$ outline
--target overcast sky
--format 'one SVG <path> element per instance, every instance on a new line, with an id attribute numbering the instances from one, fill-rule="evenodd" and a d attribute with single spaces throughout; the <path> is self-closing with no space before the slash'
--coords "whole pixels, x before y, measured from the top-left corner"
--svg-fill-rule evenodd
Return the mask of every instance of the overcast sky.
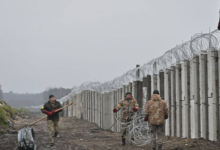
<path id="1" fill-rule="evenodd" d="M 107 81 L 121 75 L 127 71 L 135 67 L 136 64 L 142 64 L 161 55 L 166 51 L 185 41 L 189 40 L 191 36 L 202 31 L 205 32 L 216 29 L 218 21 L 218 12 L 220 8 L 220 0 L 62 0 L 0 0 L 0 82 L 4 92 L 12 91 L 19 93 L 40 93 L 48 87 L 61 87 L 70 88 L 81 84 L 86 81 Z"/>

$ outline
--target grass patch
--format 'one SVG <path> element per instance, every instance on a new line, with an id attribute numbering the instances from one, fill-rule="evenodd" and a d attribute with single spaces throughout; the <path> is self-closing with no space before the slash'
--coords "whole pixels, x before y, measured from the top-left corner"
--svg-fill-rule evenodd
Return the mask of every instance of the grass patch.
<path id="1" fill-rule="evenodd" d="M 9 118 L 15 119 L 15 112 L 13 107 L 12 109 L 12 107 L 8 105 L 5 105 L 1 107 L 5 110 L 6 114 L 6 116 L 11 117 Z"/>
<path id="2" fill-rule="evenodd" d="M 29 113 L 29 109 L 25 108 L 14 108 L 14 110 L 17 116 L 18 115 L 25 115 Z"/>
<path id="3" fill-rule="evenodd" d="M 15 119 L 15 117 L 16 115 L 20 116 L 25 115 L 29 113 L 29 109 L 25 108 L 14 108 L 8 105 L 7 104 L 6 102 L 2 101 L 0 101 L 0 126 L 7 127 L 8 127 L 8 119 Z"/>
<path id="4" fill-rule="evenodd" d="M 6 118 L 5 112 L 3 108 L 4 107 L 0 107 L 0 125 L 4 126 L 5 127 L 9 126 L 8 125 L 8 120 Z"/>

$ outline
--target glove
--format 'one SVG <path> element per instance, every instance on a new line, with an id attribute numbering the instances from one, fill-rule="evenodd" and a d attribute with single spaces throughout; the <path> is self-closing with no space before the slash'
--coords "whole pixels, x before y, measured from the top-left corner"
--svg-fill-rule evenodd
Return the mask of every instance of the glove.
<path id="1" fill-rule="evenodd" d="M 52 114 L 57 113 L 55 112 L 59 109 L 54 109 L 52 112 Z"/>
<path id="2" fill-rule="evenodd" d="M 139 111 L 138 110 L 138 109 L 134 107 L 133 110 L 135 112 Z"/>
<path id="3" fill-rule="evenodd" d="M 144 118 L 144 122 L 148 121 L 148 119 L 146 118 Z"/>
<path id="4" fill-rule="evenodd" d="M 49 116 L 52 116 L 52 112 L 46 111 L 43 112 Z"/>
<path id="5" fill-rule="evenodd" d="M 168 117 L 169 116 L 165 115 L 165 119 L 168 119 Z"/>
<path id="6" fill-rule="evenodd" d="M 116 107 L 115 109 L 114 107 L 113 112 L 116 113 L 117 111 Z"/>

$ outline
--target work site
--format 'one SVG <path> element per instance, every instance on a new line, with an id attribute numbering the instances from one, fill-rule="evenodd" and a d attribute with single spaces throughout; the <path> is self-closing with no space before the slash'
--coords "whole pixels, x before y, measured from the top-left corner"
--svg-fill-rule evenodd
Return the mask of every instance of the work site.
<path id="1" fill-rule="evenodd" d="M 0 150 L 216 150 L 220 149 L 220 15 L 220 1 L 213 1 L 197 0 L 193 1 L 187 0 L 176 1 L 172 0 L 163 1 L 141 0 L 137 1 L 131 0 L 108 0 L 104 1 L 98 0 L 67 0 L 62 2 L 58 0 L 47 0 L 19 1 L 13 0 L 0 2 L 0 17 L 3 22 L 0 29 L 0 61 L 1 74 L 0 81 Z"/>

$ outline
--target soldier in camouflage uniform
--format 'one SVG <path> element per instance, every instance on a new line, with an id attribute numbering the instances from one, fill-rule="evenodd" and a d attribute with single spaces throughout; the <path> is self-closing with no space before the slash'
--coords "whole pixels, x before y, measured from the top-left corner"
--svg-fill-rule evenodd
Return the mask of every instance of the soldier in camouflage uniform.
<path id="1" fill-rule="evenodd" d="M 164 127 L 165 119 L 169 118 L 168 117 L 168 108 L 166 102 L 160 98 L 162 97 L 159 96 L 159 92 L 158 90 L 154 90 L 152 97 L 151 95 L 151 100 L 148 101 L 145 110 L 145 116 L 144 121 L 149 121 L 150 126 L 151 140 L 152 146 L 152 150 L 156 150 L 156 133 L 158 136 L 158 149 L 161 150 L 162 150 L 162 146 L 164 133 Z"/>
<path id="2" fill-rule="evenodd" d="M 54 144 L 54 138 L 58 136 L 59 128 L 60 130 L 59 123 L 59 112 L 63 111 L 61 110 L 57 112 L 56 112 L 60 107 L 61 109 L 61 105 L 60 102 L 56 101 L 54 95 L 50 95 L 49 98 L 50 100 L 46 103 L 44 105 L 41 110 L 41 111 L 49 116 L 47 117 L 48 123 L 49 134 L 50 142 L 50 146 L 53 146 Z"/>
<path id="3" fill-rule="evenodd" d="M 117 107 L 113 109 L 114 114 L 115 113 L 121 109 L 122 108 L 121 122 L 124 123 L 130 122 L 133 118 L 134 112 L 138 112 L 137 111 L 139 108 L 139 106 L 137 102 L 132 96 L 131 92 L 127 92 L 124 99 L 120 101 Z M 126 127 L 126 125 L 122 125 L 122 145 L 125 145 Z"/>

